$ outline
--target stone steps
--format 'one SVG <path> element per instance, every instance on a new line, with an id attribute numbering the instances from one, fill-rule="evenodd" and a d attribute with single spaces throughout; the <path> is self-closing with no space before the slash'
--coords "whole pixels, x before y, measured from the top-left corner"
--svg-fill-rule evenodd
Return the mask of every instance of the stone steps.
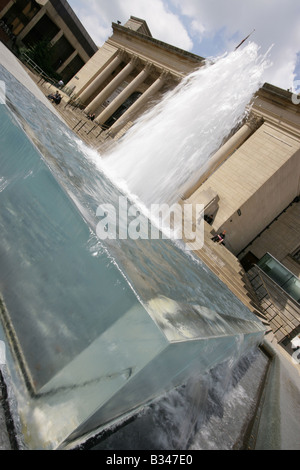
<path id="1" fill-rule="evenodd" d="M 82 140 L 88 145 L 93 148 L 98 149 L 101 145 L 108 137 L 103 131 L 101 133 L 101 128 L 97 123 L 89 121 L 83 110 L 69 105 L 70 97 L 59 90 L 59 91 L 62 96 L 62 102 L 58 105 L 52 104 L 55 109 L 61 116 L 69 128 Z M 41 81 L 40 77 L 27 68 L 27 72 L 46 97 L 50 94 L 56 92 L 57 88 L 46 82 Z"/>
<path id="2" fill-rule="evenodd" d="M 225 265 L 221 267 L 217 265 L 207 253 L 203 250 L 201 250 L 201 254 L 198 250 L 197 255 L 216 275 L 219 279 L 223 281 L 236 296 L 241 300 L 249 307 L 250 303 L 250 299 L 244 289 L 243 285 L 241 284 L 239 276 L 235 273 L 234 273 Z"/>
<path id="3" fill-rule="evenodd" d="M 250 282 L 247 278 L 243 269 L 239 261 L 232 253 L 227 250 L 225 246 L 219 245 L 211 240 L 210 226 L 205 228 L 205 242 L 203 248 L 195 253 L 211 270 L 231 291 L 236 297 L 240 299 L 243 304 L 259 318 L 266 325 L 268 325 L 268 321 L 261 308 L 258 300 L 255 295 Z"/>

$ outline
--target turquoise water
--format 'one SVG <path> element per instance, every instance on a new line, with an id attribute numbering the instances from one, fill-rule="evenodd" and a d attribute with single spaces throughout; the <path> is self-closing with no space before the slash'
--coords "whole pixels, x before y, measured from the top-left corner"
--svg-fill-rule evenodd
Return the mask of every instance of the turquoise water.
<path id="1" fill-rule="evenodd" d="M 95 155 L 82 145 L 71 131 L 1 66 L 0 79 L 6 82 L 8 106 L 0 106 L 1 127 L 0 132 L 0 228 L 1 232 L 0 255 L 0 292 L 6 308 L 2 313 L 3 331 L 1 335 L 10 349 L 8 366 L 14 379 L 21 418 L 28 430 L 28 446 L 34 448 L 56 448 L 90 433 L 148 402 L 162 392 L 182 383 L 190 374 L 202 372 L 259 344 L 264 334 L 264 328 L 251 312 L 231 293 L 207 267 L 170 240 L 115 240 L 101 241 L 95 236 L 98 220 L 96 213 L 99 204 L 110 203 L 117 207 L 120 191 L 94 161 Z"/>

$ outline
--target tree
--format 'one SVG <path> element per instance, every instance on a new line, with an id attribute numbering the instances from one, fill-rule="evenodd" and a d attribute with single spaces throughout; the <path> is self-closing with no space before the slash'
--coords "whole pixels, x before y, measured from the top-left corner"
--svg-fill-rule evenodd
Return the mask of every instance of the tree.
<path id="1" fill-rule="evenodd" d="M 56 73 L 52 66 L 53 54 L 53 47 L 48 39 L 44 39 L 29 46 L 21 51 L 22 52 L 27 54 L 46 74 L 55 79 L 61 79 L 60 75 Z"/>

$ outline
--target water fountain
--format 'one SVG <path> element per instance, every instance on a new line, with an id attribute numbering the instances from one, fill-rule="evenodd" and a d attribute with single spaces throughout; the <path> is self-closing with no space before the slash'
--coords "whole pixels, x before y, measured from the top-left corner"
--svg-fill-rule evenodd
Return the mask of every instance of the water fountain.
<path id="1" fill-rule="evenodd" d="M 184 245 L 165 238 L 100 240 L 96 235 L 98 222 L 97 209 L 103 203 L 116 207 L 121 196 L 146 208 L 140 216 L 148 227 L 147 209 L 152 203 L 175 202 L 184 188 L 202 170 L 228 133 L 243 119 L 246 107 L 258 87 L 265 65 L 253 43 L 241 52 L 230 54 L 191 75 L 157 107 L 141 118 L 124 139 L 105 155 L 100 156 L 84 145 L 4 67 L 0 65 L 0 79 L 6 83 L 7 106 L 0 106 L 1 126 L 0 226 L 1 230 L 0 263 L 1 322 L 0 338 L 7 344 L 7 375 L 16 399 L 26 446 L 32 449 L 72 448 L 131 414 L 137 412 L 157 398 L 198 377 L 202 380 L 213 369 L 223 366 L 222 382 L 236 366 L 236 358 L 247 356 L 262 342 L 265 330 L 260 322 L 200 260 L 185 251 Z M 198 412 L 205 401 L 195 393 Z"/>

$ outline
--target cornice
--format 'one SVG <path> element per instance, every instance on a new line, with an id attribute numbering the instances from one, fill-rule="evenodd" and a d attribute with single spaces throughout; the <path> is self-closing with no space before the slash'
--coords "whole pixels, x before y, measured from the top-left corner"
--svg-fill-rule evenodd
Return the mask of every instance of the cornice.
<path id="1" fill-rule="evenodd" d="M 112 23 L 113 31 L 133 37 L 138 38 L 143 41 L 150 43 L 169 51 L 191 60 L 198 63 L 205 61 L 204 58 L 197 55 L 181 49 L 177 47 L 156 39 L 151 36 L 146 35 L 130 29 L 124 26 L 120 25 L 116 23 Z"/>

